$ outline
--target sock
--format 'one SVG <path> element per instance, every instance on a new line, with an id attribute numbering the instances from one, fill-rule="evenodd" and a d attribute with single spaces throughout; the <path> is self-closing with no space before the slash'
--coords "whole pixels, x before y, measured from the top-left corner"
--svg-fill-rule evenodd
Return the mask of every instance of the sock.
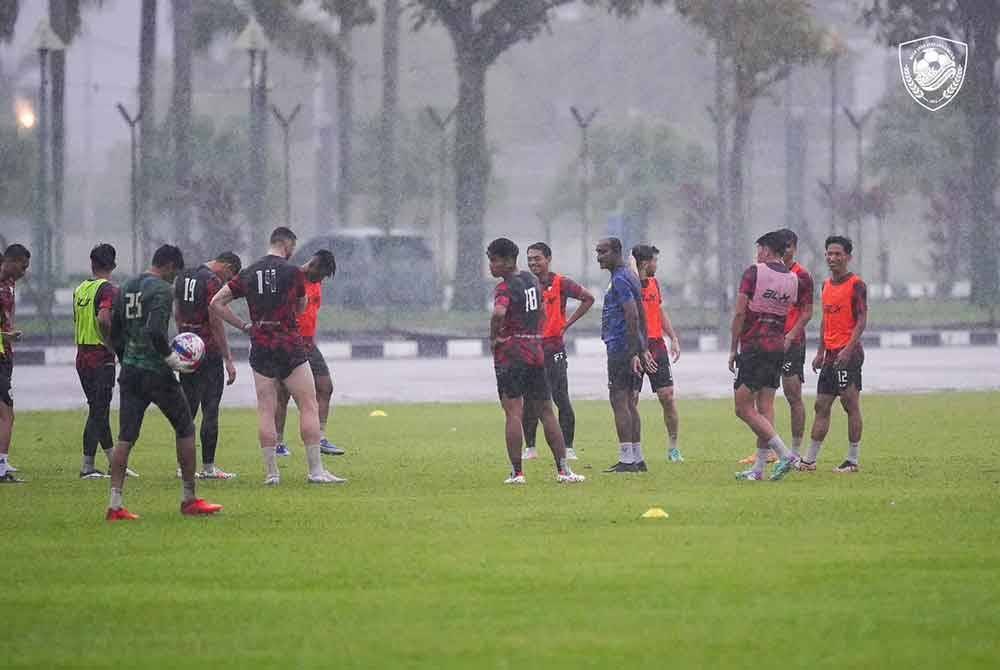
<path id="1" fill-rule="evenodd" d="M 515 475 L 523 474 L 522 463 L 521 459 L 519 458 L 511 461 L 512 470 L 512 474 Z"/>
<path id="2" fill-rule="evenodd" d="M 638 463 L 644 461 L 643 453 L 642 452 L 641 443 L 636 442 L 632 444 L 633 463 Z"/>
<path id="3" fill-rule="evenodd" d="M 752 469 L 755 472 L 763 473 L 765 469 L 771 449 L 768 447 L 763 448 L 757 448 L 756 457 Z"/>
<path id="4" fill-rule="evenodd" d="M 87 472 L 91 471 L 95 469 L 95 457 L 93 456 L 84 455 L 82 460 L 81 469 L 82 472 Z"/>
<path id="5" fill-rule="evenodd" d="M 203 472 L 209 474 L 214 473 L 215 467 L 214 463 L 203 463 Z"/>
<path id="6" fill-rule="evenodd" d="M 266 471 L 266 475 L 269 477 L 275 476 L 279 476 L 279 473 L 276 460 L 276 447 L 270 447 L 268 448 L 262 448 L 262 455 Z"/>
<path id="7" fill-rule="evenodd" d="M 183 481 L 182 488 L 182 502 L 187 502 L 196 499 L 195 490 L 195 482 L 193 479 L 190 481 Z"/>
<path id="8" fill-rule="evenodd" d="M 322 474 L 324 470 L 321 455 L 319 444 L 306 446 L 306 452 L 309 474 L 315 476 Z"/>
<path id="9" fill-rule="evenodd" d="M 670 435 L 669 438 L 669 449 L 678 449 L 678 435 Z"/>
<path id="10" fill-rule="evenodd" d="M 619 454 L 619 462 L 626 464 L 630 464 L 634 462 L 632 452 L 632 443 L 624 442 L 620 443 Z"/>
<path id="11" fill-rule="evenodd" d="M 792 441 L 792 452 L 797 456 L 800 454 L 803 441 L 803 437 L 800 436 L 798 437 L 793 436 Z"/>
<path id="12" fill-rule="evenodd" d="M 4 453 L 5 454 L 0 454 L 0 464 L 6 464 L 7 462 L 8 454 Z"/>
<path id="13" fill-rule="evenodd" d="M 857 465 L 859 461 L 859 454 L 861 443 L 859 442 L 853 442 L 849 444 L 847 460 Z"/>
<path id="14" fill-rule="evenodd" d="M 776 452 L 779 458 L 788 460 L 792 455 L 785 445 L 780 436 L 776 435 L 768 441 L 767 445 Z"/>
<path id="15" fill-rule="evenodd" d="M 109 508 L 114 509 L 119 509 L 123 507 L 123 493 L 121 489 L 111 488 Z"/>
<path id="16" fill-rule="evenodd" d="M 557 460 L 557 472 L 561 473 L 569 471 L 565 458 Z"/>
<path id="17" fill-rule="evenodd" d="M 110 449 L 105 449 L 103 450 L 108 462 L 109 467 L 109 471 L 112 461 L 113 448 Z"/>
<path id="18" fill-rule="evenodd" d="M 809 449 L 805 460 L 810 463 L 814 463 L 817 461 L 819 452 L 820 452 L 822 445 L 822 441 L 811 440 Z"/>

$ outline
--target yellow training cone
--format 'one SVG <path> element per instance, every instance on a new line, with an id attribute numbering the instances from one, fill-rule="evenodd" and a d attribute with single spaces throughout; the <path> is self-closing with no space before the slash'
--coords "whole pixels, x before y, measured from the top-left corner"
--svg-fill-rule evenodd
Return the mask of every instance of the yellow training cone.
<path id="1" fill-rule="evenodd" d="M 661 508 L 655 507 L 651 508 L 644 513 L 641 518 L 651 519 L 656 518 L 669 518 L 669 514 Z"/>
<path id="2" fill-rule="evenodd" d="M 371 417 L 386 417 L 387 413 L 382 410 L 374 410 L 368 415 Z"/>

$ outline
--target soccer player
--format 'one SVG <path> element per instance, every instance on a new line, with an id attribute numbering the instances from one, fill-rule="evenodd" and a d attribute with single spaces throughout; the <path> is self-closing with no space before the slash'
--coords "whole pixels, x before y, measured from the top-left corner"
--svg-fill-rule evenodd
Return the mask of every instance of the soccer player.
<path id="1" fill-rule="evenodd" d="M 577 456 L 573 447 L 575 432 L 575 415 L 568 393 L 568 365 L 564 339 L 564 334 L 595 304 L 594 296 L 588 291 L 570 278 L 550 271 L 552 252 L 549 246 L 541 241 L 529 246 L 527 250 L 528 269 L 537 277 L 543 292 L 545 315 L 542 345 L 545 361 L 546 374 L 553 400 L 558 410 L 558 418 L 565 442 L 567 460 L 576 460 Z M 537 458 L 536 437 L 538 418 L 531 413 L 530 406 L 526 406 L 523 421 L 523 428 L 526 446 L 523 455 L 524 460 Z M 569 298 L 575 299 L 580 303 L 570 317 L 566 319 L 566 305 Z"/>
<path id="2" fill-rule="evenodd" d="M 14 289 L 15 283 L 25 275 L 30 264 L 30 252 L 22 244 L 12 244 L 5 249 L 0 265 L 0 483 L 19 483 L 23 481 L 16 475 L 17 469 L 8 461 L 14 422 L 14 405 L 12 397 L 13 343 L 21 339 L 22 333 L 14 328 L 15 298 Z"/>
<path id="3" fill-rule="evenodd" d="M 328 441 L 325 435 L 333 389 L 332 377 L 323 355 L 315 343 L 318 320 L 318 314 L 322 304 L 322 289 L 321 282 L 328 277 L 332 278 L 336 272 L 336 264 L 334 255 L 330 250 L 320 249 L 301 269 L 305 275 L 306 305 L 305 309 L 298 317 L 298 327 L 308 351 L 308 359 L 315 382 L 321 436 L 320 445 L 321 453 L 328 455 L 343 455 L 344 451 Z M 290 395 L 283 384 L 279 384 L 275 419 L 278 438 L 276 452 L 277 456 L 288 456 L 290 452 L 283 438 Z"/>
<path id="4" fill-rule="evenodd" d="M 95 246 L 90 253 L 92 278 L 85 280 L 74 290 L 73 299 L 75 340 L 77 347 L 76 368 L 88 405 L 88 414 L 83 433 L 83 454 L 79 479 L 101 479 L 111 476 L 95 468 L 95 457 L 99 443 L 107 458 L 110 466 L 114 444 L 110 424 L 110 407 L 115 381 L 115 354 L 110 342 L 112 308 L 119 291 L 110 281 L 112 272 L 116 267 L 116 250 L 111 244 L 103 243 Z"/>
<path id="5" fill-rule="evenodd" d="M 125 283 L 115 301 L 112 316 L 111 340 L 115 343 L 122 366 L 119 379 L 120 393 L 120 433 L 112 458 L 110 503 L 106 515 L 107 521 L 127 521 L 139 518 L 124 507 L 123 492 L 129 454 L 138 438 L 146 409 L 152 403 L 160 409 L 175 430 L 177 459 L 182 471 L 182 499 L 180 510 L 183 515 L 208 515 L 221 511 L 223 506 L 207 502 L 195 496 L 195 429 L 187 400 L 174 373 L 189 374 L 194 368 L 171 349 L 168 331 L 172 310 L 172 283 L 178 271 L 184 268 L 183 256 L 178 246 L 164 245 L 155 250 L 150 269 Z"/>
<path id="6" fill-rule="evenodd" d="M 512 472 L 504 484 L 525 484 L 526 480 L 522 467 L 522 424 L 525 405 L 529 405 L 531 413 L 540 419 L 546 439 L 555 460 L 557 481 L 567 483 L 583 482 L 585 478 L 572 472 L 566 461 L 564 438 L 551 403 L 540 334 L 544 320 L 541 288 L 535 276 L 517 268 L 518 246 L 506 237 L 492 240 L 487 249 L 491 275 L 501 279 L 495 290 L 493 312 L 490 325 L 490 335 L 499 399 L 505 414 L 505 439 Z"/>
<path id="7" fill-rule="evenodd" d="M 661 288 L 656 277 L 659 249 L 650 245 L 636 245 L 632 250 L 632 255 L 636 262 L 641 285 L 648 347 L 656 363 L 656 372 L 647 373 L 652 391 L 656 394 L 661 404 L 669 441 L 667 452 L 667 461 L 679 463 L 684 460 L 678 446 L 678 435 L 679 421 L 674 396 L 674 383 L 671 372 L 671 362 L 676 363 L 681 354 L 679 340 L 663 304 Z M 669 351 L 664 339 L 664 333 L 670 340 Z M 636 391 L 636 404 L 641 386 L 640 380 L 640 389 Z"/>
<path id="8" fill-rule="evenodd" d="M 597 259 L 600 267 L 610 272 L 611 278 L 604 300 L 602 315 L 602 339 L 606 345 L 609 395 L 619 442 L 619 460 L 605 471 L 617 473 L 642 472 L 647 470 L 641 447 L 641 423 L 638 406 L 638 391 L 641 387 L 643 369 L 655 374 L 657 368 L 656 363 L 649 351 L 646 338 L 645 316 L 639 306 L 643 297 L 639 279 L 624 260 L 621 242 L 618 238 L 606 238 L 599 241 L 596 247 Z"/>
<path id="9" fill-rule="evenodd" d="M 223 321 L 209 308 L 212 298 L 230 280 L 239 273 L 242 267 L 241 259 L 234 252 L 223 252 L 211 261 L 196 267 L 183 270 L 174 281 L 174 313 L 178 332 L 191 332 L 200 336 L 205 346 L 203 359 L 195 371 L 181 376 L 181 386 L 188 403 L 192 419 L 196 418 L 200 407 L 203 413 L 200 431 L 202 459 L 202 471 L 196 475 L 200 478 L 226 480 L 236 477 L 235 473 L 230 473 L 217 466 L 215 462 L 219 430 L 219 411 L 224 385 L 232 385 L 236 379 L 236 373 Z"/>
<path id="10" fill-rule="evenodd" d="M 773 401 L 779 382 L 785 351 L 785 322 L 790 307 L 797 302 L 798 278 L 781 260 L 785 250 L 785 237 L 776 232 L 769 232 L 757 240 L 757 264 L 749 266 L 742 275 L 732 321 L 729 369 L 737 375 L 734 384 L 735 414 L 744 421 L 757 437 L 757 457 L 751 469 L 736 474 L 737 479 L 756 481 L 762 480 L 770 448 L 774 449 L 780 457 L 769 479 L 779 481 L 794 468 L 799 460 L 785 445 L 773 427 Z"/>
<path id="11" fill-rule="evenodd" d="M 781 372 L 781 383 L 784 395 L 789 405 L 791 418 L 792 450 L 796 455 L 800 454 L 805 428 L 805 408 L 802 398 L 802 385 L 804 381 L 804 367 L 806 351 L 805 329 L 813 314 L 813 303 L 814 283 L 811 274 L 795 261 L 797 250 L 797 235 L 789 229 L 781 229 L 776 232 L 784 237 L 787 245 L 782 260 L 786 265 L 798 278 L 798 301 L 789 309 L 785 325 L 785 341 L 786 350 Z M 740 461 L 745 464 L 753 464 L 757 458 L 755 453 Z M 768 463 L 777 462 L 777 455 L 771 450 L 768 457 Z M 773 425 L 774 418 L 770 415 L 769 419 Z"/>
<path id="12" fill-rule="evenodd" d="M 853 249 L 853 242 L 845 237 L 834 235 L 825 240 L 826 260 L 831 276 L 824 282 L 822 290 L 822 313 L 820 346 L 812 363 L 813 371 L 819 370 L 814 420 L 809 451 L 798 468 L 804 471 L 814 471 L 821 447 L 829 429 L 831 409 L 834 400 L 838 395 L 848 418 L 848 457 L 833 471 L 839 473 L 855 473 L 859 471 L 859 459 L 863 427 L 860 399 L 864 353 L 861 338 L 866 327 L 868 310 L 866 283 L 848 269 Z"/>
<path id="13" fill-rule="evenodd" d="M 297 237 L 289 228 L 279 227 L 272 232 L 268 254 L 243 270 L 216 294 L 210 305 L 224 321 L 251 336 L 250 366 L 253 371 L 258 407 L 259 439 L 266 472 L 265 485 L 278 485 L 281 481 L 276 459 L 277 435 L 275 417 L 279 381 L 284 384 L 295 401 L 300 413 L 300 433 L 306 449 L 309 482 L 317 484 L 343 483 L 347 481 L 325 470 L 321 461 L 320 442 L 321 436 L 314 379 L 308 362 L 309 353 L 299 331 L 296 316 L 305 309 L 306 294 L 304 272 L 287 261 L 295 251 Z M 246 298 L 251 321 L 245 322 L 228 306 L 236 298 Z"/>

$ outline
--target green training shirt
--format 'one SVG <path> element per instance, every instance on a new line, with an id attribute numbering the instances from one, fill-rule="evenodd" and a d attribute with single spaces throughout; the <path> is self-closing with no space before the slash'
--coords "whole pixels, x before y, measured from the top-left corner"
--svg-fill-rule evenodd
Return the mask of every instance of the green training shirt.
<path id="1" fill-rule="evenodd" d="M 159 335 L 169 344 L 168 328 L 172 310 L 173 289 L 170 284 L 150 274 L 143 274 L 124 283 L 115 304 L 114 313 L 115 330 L 119 333 L 123 351 L 122 364 L 160 374 L 174 376 L 164 360 L 165 355 L 157 350 L 153 342 L 154 336 Z"/>

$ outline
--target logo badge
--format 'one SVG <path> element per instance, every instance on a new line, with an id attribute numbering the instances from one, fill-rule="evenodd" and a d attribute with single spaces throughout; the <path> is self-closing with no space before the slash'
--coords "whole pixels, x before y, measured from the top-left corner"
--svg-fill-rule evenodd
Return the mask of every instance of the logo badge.
<path id="1" fill-rule="evenodd" d="M 936 111 L 947 105 L 959 93 L 965 78 L 967 65 L 968 47 L 967 43 L 937 36 L 929 36 L 901 43 L 898 47 L 901 75 L 906 89 L 918 104 L 931 111 Z"/>

